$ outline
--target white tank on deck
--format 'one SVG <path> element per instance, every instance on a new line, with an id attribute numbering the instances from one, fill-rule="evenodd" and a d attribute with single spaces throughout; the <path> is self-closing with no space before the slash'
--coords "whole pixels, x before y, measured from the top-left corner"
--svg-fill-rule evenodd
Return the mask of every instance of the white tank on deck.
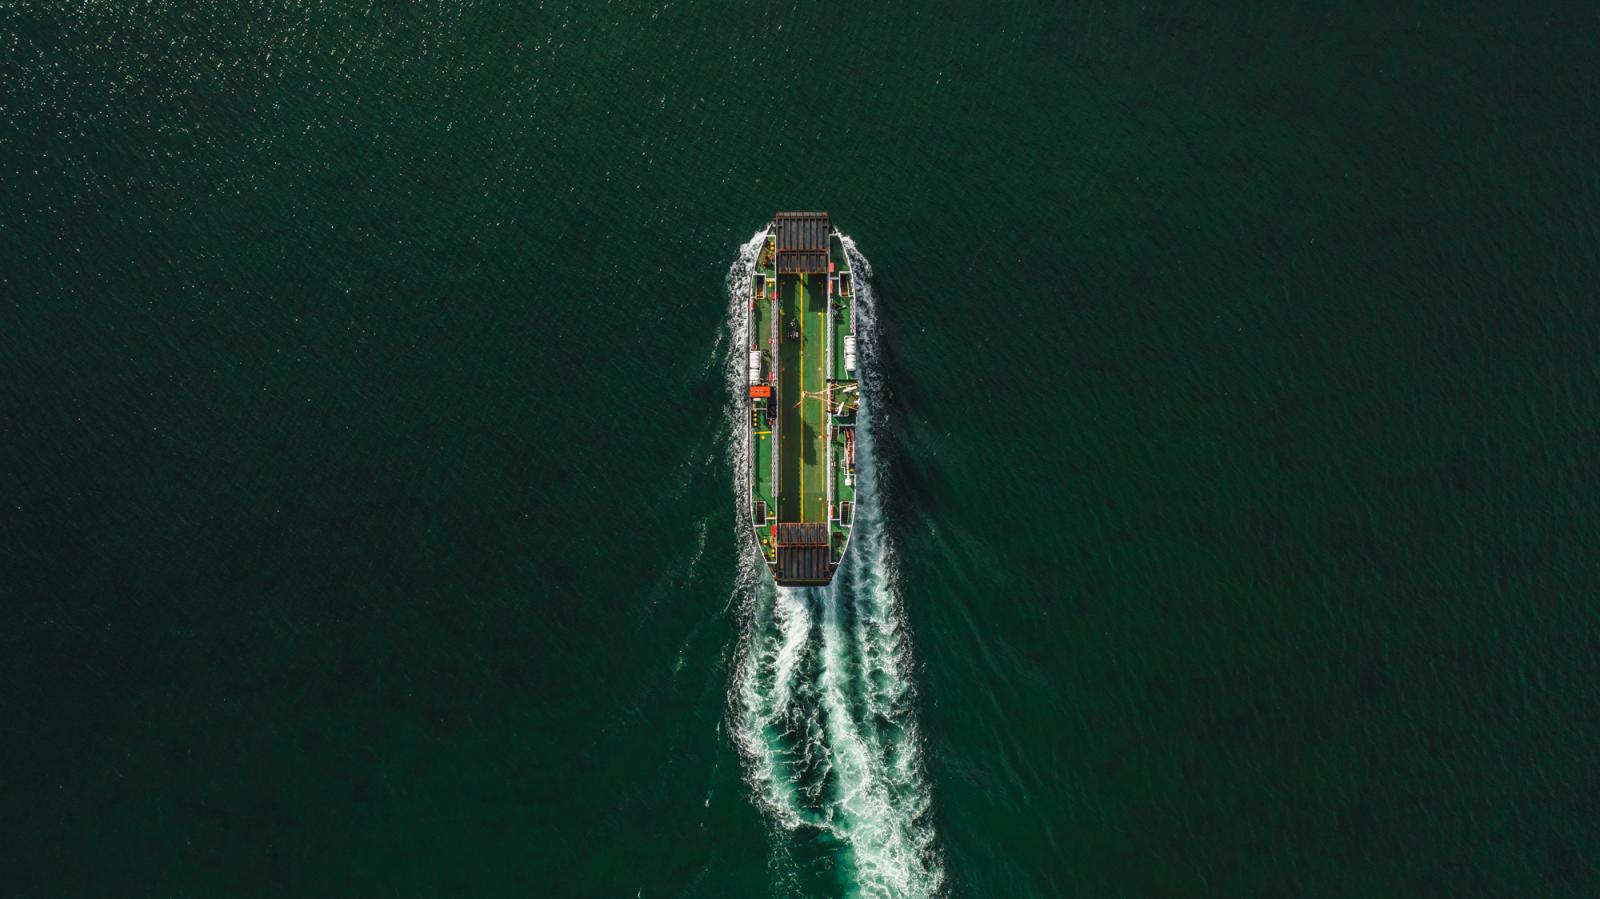
<path id="1" fill-rule="evenodd" d="M 848 373 L 856 371 L 857 359 L 856 337 L 852 336 L 846 336 L 844 342 L 844 359 L 845 369 Z"/>
<path id="2" fill-rule="evenodd" d="M 761 383 L 762 354 L 760 350 L 750 350 L 748 360 L 748 381 L 749 385 L 756 385 Z"/>

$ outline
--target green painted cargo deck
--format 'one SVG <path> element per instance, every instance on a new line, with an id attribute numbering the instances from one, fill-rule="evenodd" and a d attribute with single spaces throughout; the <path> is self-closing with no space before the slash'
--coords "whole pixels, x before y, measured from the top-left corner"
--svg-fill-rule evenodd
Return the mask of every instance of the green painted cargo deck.
<path id="1" fill-rule="evenodd" d="M 821 522 L 827 520 L 826 486 L 822 444 L 827 426 L 825 410 L 826 275 L 784 275 L 778 277 L 779 327 L 778 400 L 780 429 L 778 521 L 783 522 Z M 799 339 L 792 338 L 792 326 L 798 325 Z"/>

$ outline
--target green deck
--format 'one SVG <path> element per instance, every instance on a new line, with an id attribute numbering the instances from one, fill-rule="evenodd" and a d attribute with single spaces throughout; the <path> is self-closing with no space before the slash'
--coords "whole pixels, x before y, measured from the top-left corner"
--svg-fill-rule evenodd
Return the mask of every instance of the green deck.
<path id="1" fill-rule="evenodd" d="M 778 390 L 779 424 L 779 494 L 777 514 L 779 522 L 822 522 L 828 520 L 823 442 L 826 432 L 826 413 L 823 394 L 825 384 L 826 312 L 827 275 L 779 275 L 778 282 L 779 315 Z M 790 321 L 799 321 L 800 339 L 790 338 Z"/>

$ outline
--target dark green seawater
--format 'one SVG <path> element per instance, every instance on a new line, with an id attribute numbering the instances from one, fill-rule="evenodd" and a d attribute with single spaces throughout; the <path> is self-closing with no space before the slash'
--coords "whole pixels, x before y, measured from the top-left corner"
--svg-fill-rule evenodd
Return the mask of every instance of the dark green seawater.
<path id="1" fill-rule="evenodd" d="M 1587 3 L 810 4 L 46 2 L 0 7 L 0 893 L 10 896 L 816 896 L 944 892 L 952 896 L 1596 896 L 1600 885 L 1600 12 Z M 742 245 L 779 208 L 827 208 L 875 270 L 878 554 L 828 595 L 779 596 L 749 578 L 729 424 L 727 278 Z M 785 822 L 740 744 L 742 660 L 773 622 L 802 621 L 806 649 L 785 674 L 818 734 L 767 734 L 822 753 L 797 770 L 799 822 Z M 816 823 L 863 774 L 836 767 L 853 738 L 891 741 L 909 759 L 887 805 Z M 889 715 L 830 678 L 877 652 L 856 638 L 898 626 Z M 873 847 L 918 876 L 900 883 L 870 876 Z"/>

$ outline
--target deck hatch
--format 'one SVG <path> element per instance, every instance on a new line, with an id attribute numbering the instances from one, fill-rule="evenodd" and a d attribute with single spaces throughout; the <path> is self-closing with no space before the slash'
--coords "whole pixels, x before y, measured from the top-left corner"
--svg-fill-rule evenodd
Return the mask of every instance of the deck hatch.
<path id="1" fill-rule="evenodd" d="M 827 272 L 829 264 L 829 242 L 831 226 L 828 214 L 820 212 L 779 212 L 775 219 L 777 258 L 777 273 L 782 274 Z"/>

